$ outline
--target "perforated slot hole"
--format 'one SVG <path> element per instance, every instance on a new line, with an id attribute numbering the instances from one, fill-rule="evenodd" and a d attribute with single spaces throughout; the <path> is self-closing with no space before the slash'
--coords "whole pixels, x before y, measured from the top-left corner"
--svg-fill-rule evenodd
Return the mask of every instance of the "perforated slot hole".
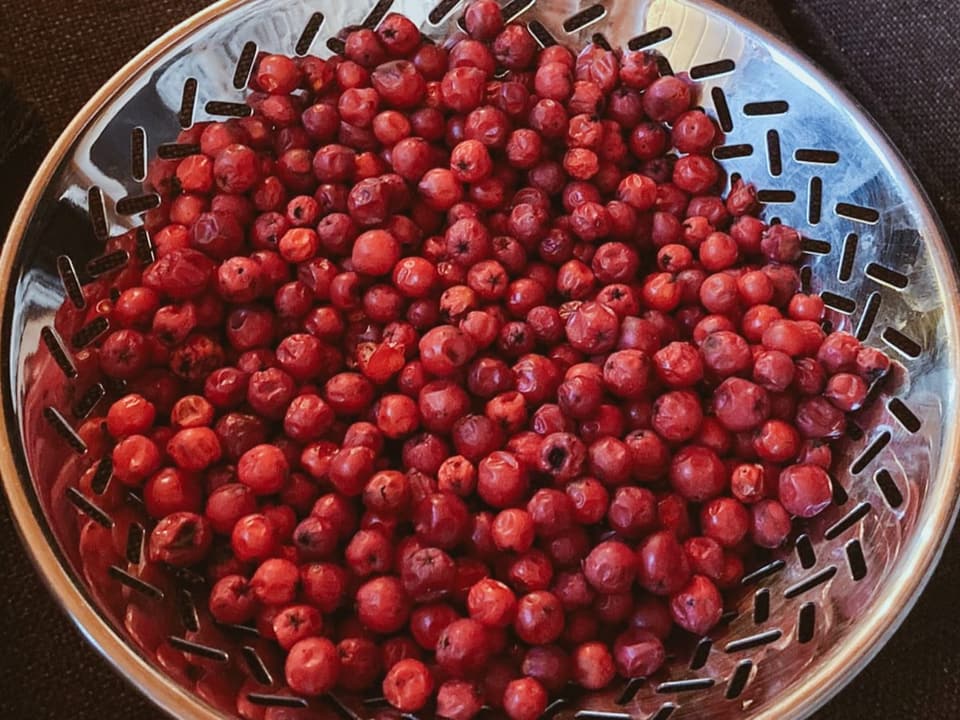
<path id="1" fill-rule="evenodd" d="M 807 238 L 802 238 L 801 243 L 801 250 L 806 253 L 820 255 L 826 255 L 830 253 L 832 249 L 830 243 L 822 240 Z"/>
<path id="2" fill-rule="evenodd" d="M 749 681 L 753 666 L 753 662 L 749 660 L 745 660 L 738 663 L 730 680 L 725 695 L 726 699 L 731 700 L 738 698 L 743 692 Z"/>
<path id="3" fill-rule="evenodd" d="M 61 255 L 57 259 L 57 270 L 65 293 L 76 309 L 83 309 L 86 304 L 81 285 L 72 260 L 69 256 Z"/>
<path id="4" fill-rule="evenodd" d="M 839 160 L 839 153 L 831 150 L 809 149 L 797 149 L 794 156 L 796 161 L 801 162 L 819 164 L 836 164 Z"/>
<path id="5" fill-rule="evenodd" d="M 182 92 L 180 108 L 178 114 L 178 120 L 182 128 L 188 128 L 192 125 L 198 85 L 196 78 L 186 78 Z"/>
<path id="6" fill-rule="evenodd" d="M 819 223 L 821 219 L 822 190 L 823 186 L 822 180 L 819 176 L 815 176 L 810 179 L 809 189 L 808 222 L 813 226 Z"/>
<path id="7" fill-rule="evenodd" d="M 238 58 L 233 77 L 233 87 L 236 89 L 244 89 L 248 84 L 253 66 L 257 55 L 258 47 L 256 43 L 252 41 L 247 41 L 243 47 L 241 53 Z"/>
<path id="8" fill-rule="evenodd" d="M 898 398 L 892 398 L 888 404 L 888 409 L 906 430 L 911 433 L 915 433 L 919 431 L 921 427 L 921 421 L 903 401 Z"/>
<path id="9" fill-rule="evenodd" d="M 702 638 L 698 643 L 692 656 L 689 666 L 691 670 L 699 670 L 705 666 L 711 652 L 713 643 L 710 638 Z"/>
<path id="10" fill-rule="evenodd" d="M 836 566 L 830 566 L 802 581 L 791 586 L 785 590 L 784 595 L 787 599 L 791 599 L 809 591 L 831 580 L 836 574 L 837 570 Z"/>
<path id="11" fill-rule="evenodd" d="M 433 8 L 428 15 L 429 22 L 436 25 L 442 22 L 447 16 L 453 8 L 457 6 L 462 0 L 443 0 Z M 506 13 L 506 8 L 504 8 L 504 16 Z M 531 1 L 530 5 L 534 4 Z"/>
<path id="12" fill-rule="evenodd" d="M 134 180 L 138 181 L 142 181 L 146 174 L 146 131 L 141 127 L 135 127 L 131 133 L 131 174 Z"/>
<path id="13" fill-rule="evenodd" d="M 849 496 L 847 492 L 840 482 L 835 478 L 832 481 L 833 499 L 834 505 L 841 506 L 847 503 L 849 499 Z"/>
<path id="14" fill-rule="evenodd" d="M 782 175 L 782 163 L 779 133 L 775 130 L 769 130 L 766 135 L 766 139 L 769 173 L 775 177 Z"/>
<path id="15" fill-rule="evenodd" d="M 607 51 L 611 51 L 612 47 L 609 42 L 606 38 L 602 33 L 594 33 L 591 37 L 591 42 L 601 48 Z"/>
<path id="16" fill-rule="evenodd" d="M 501 12 L 505 22 L 510 22 L 534 6 L 536 0 L 513 0 L 506 5 L 502 7 Z"/>
<path id="17" fill-rule="evenodd" d="M 376 28 L 392 6 L 395 0 L 379 0 L 363 22 L 362 27 L 366 29 L 372 29 Z"/>
<path id="18" fill-rule="evenodd" d="M 112 476 L 112 459 L 109 455 L 105 455 L 99 462 L 96 470 L 92 479 L 91 486 L 93 490 L 96 494 L 101 495 L 105 492 Z"/>
<path id="19" fill-rule="evenodd" d="M 326 42 L 327 49 L 336 54 L 343 54 L 345 50 L 345 42 L 341 38 L 335 37 L 331 37 Z"/>
<path id="20" fill-rule="evenodd" d="M 689 72 L 690 78 L 694 80 L 698 80 L 730 73 L 734 71 L 736 67 L 735 62 L 731 59 L 723 59 L 713 62 L 707 63 L 692 67 Z"/>
<path id="21" fill-rule="evenodd" d="M 807 602 L 802 605 L 798 613 L 797 638 L 799 643 L 804 644 L 812 640 L 814 634 L 816 619 L 816 605 L 812 602 Z"/>
<path id="22" fill-rule="evenodd" d="M 858 245 L 859 238 L 857 234 L 850 233 L 846 236 L 843 247 L 841 261 L 838 268 L 838 279 L 842 282 L 847 282 L 851 277 Z"/>
<path id="23" fill-rule="evenodd" d="M 658 54 L 654 56 L 661 76 L 671 76 L 675 74 L 673 69 L 667 57 L 663 55 Z"/>
<path id="24" fill-rule="evenodd" d="M 844 314 L 852 314 L 856 309 L 856 302 L 851 298 L 828 291 L 821 292 L 821 298 L 828 307 Z"/>
<path id="25" fill-rule="evenodd" d="M 154 193 L 141 195 L 124 197 L 116 202 L 116 210 L 120 215 L 129 216 L 139 214 L 160 206 L 161 200 L 160 196 Z"/>
<path id="26" fill-rule="evenodd" d="M 868 299 L 855 336 L 861 341 L 865 340 L 869 335 L 880 309 L 882 299 L 879 293 L 875 292 L 870 295 Z"/>
<path id="27" fill-rule="evenodd" d="M 838 203 L 835 209 L 836 215 L 855 221 L 868 224 L 874 224 L 878 222 L 880 216 L 878 211 L 872 208 L 846 203 Z"/>
<path id="28" fill-rule="evenodd" d="M 713 157 L 718 160 L 726 160 L 730 159 L 748 157 L 753 154 L 753 146 L 749 144 L 737 144 L 733 145 L 727 145 L 718 147 L 713 150 Z"/>
<path id="29" fill-rule="evenodd" d="M 799 273 L 801 284 L 801 290 L 805 293 L 810 293 L 812 278 L 812 269 L 808 266 L 802 266 Z"/>
<path id="30" fill-rule="evenodd" d="M 573 716 L 579 720 L 633 720 L 631 715 L 626 713 L 608 712 L 588 710 L 580 710 Z"/>
<path id="31" fill-rule="evenodd" d="M 741 582 L 742 585 L 747 586 L 758 582 L 783 570 L 785 566 L 785 561 L 777 559 L 762 567 L 744 576 Z"/>
<path id="32" fill-rule="evenodd" d="M 686 680 L 670 681 L 659 684 L 655 691 L 660 694 L 672 693 L 689 692 L 708 689 L 714 686 L 715 682 L 712 678 L 696 678 Z"/>
<path id="33" fill-rule="evenodd" d="M 650 719 L 651 720 L 668 720 L 678 707 L 672 703 L 664 703 Z"/>
<path id="34" fill-rule="evenodd" d="M 851 467 L 852 474 L 858 474 L 863 471 L 876 456 L 884 449 L 891 439 L 891 433 L 888 431 L 884 431 L 873 440 L 873 441 L 855 461 Z"/>
<path id="35" fill-rule="evenodd" d="M 77 376 L 77 370 L 58 333 L 50 326 L 44 326 L 41 331 L 41 337 L 51 355 L 58 366 L 68 378 L 73 378 Z"/>
<path id="36" fill-rule="evenodd" d="M 775 629 L 760 633 L 730 642 L 725 646 L 724 651 L 727 653 L 733 653 L 751 649 L 775 642 L 782 637 L 782 631 L 778 629 Z"/>
<path id="37" fill-rule="evenodd" d="M 296 54 L 302 56 L 307 54 L 311 46 L 324 22 L 325 16 L 320 12 L 316 12 L 311 15 L 300 36 L 295 47 Z"/>
<path id="38" fill-rule="evenodd" d="M 616 701 L 617 705 L 624 705 L 630 702 L 635 696 L 644 683 L 644 679 L 640 678 L 634 678 L 629 680 L 624 689 L 618 697 Z"/>
<path id="39" fill-rule="evenodd" d="M 66 494 L 67 499 L 80 511 L 103 527 L 108 529 L 112 529 L 114 524 L 111 518 L 106 512 L 83 495 L 80 491 L 73 487 L 68 487 Z"/>
<path id="40" fill-rule="evenodd" d="M 528 30 L 541 47 L 546 48 L 557 44 L 556 40 L 543 24 L 537 20 L 532 20 L 527 24 Z"/>
<path id="41" fill-rule="evenodd" d="M 178 604 L 181 620 L 185 628 L 191 632 L 198 632 L 200 628 L 199 618 L 195 602 L 192 593 L 184 587 L 178 590 Z"/>
<path id="42" fill-rule="evenodd" d="M 225 663 L 229 661 L 229 655 L 223 650 L 187 640 L 176 636 L 169 636 L 167 639 L 170 644 L 177 649 L 186 654 L 193 655 L 217 662 Z"/>
<path id="43" fill-rule="evenodd" d="M 134 565 L 139 565 L 142 559 L 142 555 L 144 535 L 144 528 L 137 523 L 132 523 L 128 530 L 126 546 L 126 558 L 128 562 Z"/>
<path id="44" fill-rule="evenodd" d="M 163 590 L 132 575 L 125 570 L 117 566 L 113 565 L 108 568 L 108 574 L 120 583 L 141 594 L 157 600 L 162 600 L 164 596 Z"/>
<path id="45" fill-rule="evenodd" d="M 765 588 L 757 591 L 754 595 L 754 599 L 753 620 L 755 624 L 760 624 L 765 622 L 769 619 L 770 609 L 770 591 Z"/>
<path id="46" fill-rule="evenodd" d="M 149 264 L 155 260 L 155 249 L 151 237 L 144 227 L 137 228 L 135 245 L 136 255 L 139 261 L 144 264 Z"/>
<path id="47" fill-rule="evenodd" d="M 268 669 L 254 648 L 250 646 L 242 646 L 241 651 L 246 664 L 254 678 L 260 684 L 265 685 L 269 685 L 273 684 L 273 679 Z"/>
<path id="48" fill-rule="evenodd" d="M 910 358 L 916 358 L 921 354 L 922 348 L 918 343 L 892 327 L 887 327 L 882 334 L 882 339 L 888 344 Z"/>
<path id="49" fill-rule="evenodd" d="M 893 509 L 897 509 L 903 504 L 904 498 L 892 476 L 888 470 L 881 468 L 875 473 L 874 478 L 875 482 L 888 505 Z"/>
<path id="50" fill-rule="evenodd" d="M 129 254 L 126 250 L 120 249 L 110 253 L 100 256 L 89 261 L 86 266 L 86 271 L 90 276 L 95 278 L 121 268 L 126 265 L 129 259 Z"/>
<path id="51" fill-rule="evenodd" d="M 634 37 L 629 40 L 627 44 L 629 49 L 635 51 L 650 47 L 666 40 L 672 37 L 672 28 L 664 26 Z"/>
<path id="52" fill-rule="evenodd" d="M 850 528 L 867 516 L 872 508 L 870 502 L 862 502 L 855 507 L 846 515 L 825 531 L 824 536 L 828 541 L 836 538 Z"/>
<path id="53" fill-rule="evenodd" d="M 58 409 L 48 406 L 43 409 L 43 417 L 53 428 L 69 445 L 73 450 L 79 454 L 86 453 L 87 447 L 81 438 L 65 419 Z"/>
<path id="54" fill-rule="evenodd" d="M 200 144 L 171 143 L 160 145 L 157 149 L 157 155 L 162 159 L 178 159 L 201 153 Z"/>
<path id="55" fill-rule="evenodd" d="M 862 546 L 859 540 L 855 539 L 849 542 L 845 548 L 848 565 L 850 570 L 852 579 L 857 582 L 863 579 L 867 574 L 867 567 L 864 556 Z"/>
<path id="56" fill-rule="evenodd" d="M 718 121 L 722 130 L 728 133 L 733 130 L 733 124 L 732 117 L 725 94 L 722 89 L 718 87 L 714 87 L 711 91 L 711 95 L 717 115 Z"/>
<path id="57" fill-rule="evenodd" d="M 867 265 L 865 272 L 868 276 L 877 281 L 888 285 L 899 290 L 905 289 L 910 281 L 907 276 L 893 269 L 875 263 L 871 263 Z"/>
<path id="58" fill-rule="evenodd" d="M 99 402 L 106 394 L 106 390 L 101 383 L 96 383 L 87 390 L 74 405 L 72 409 L 73 415 L 79 419 L 85 419 Z"/>
<path id="59" fill-rule="evenodd" d="M 215 116 L 241 118 L 250 116 L 252 113 L 252 108 L 244 103 L 240 103 L 224 101 L 209 101 L 205 106 L 206 113 Z"/>
<path id="60" fill-rule="evenodd" d="M 805 569 L 811 569 L 816 563 L 816 556 L 814 548 L 809 536 L 805 534 L 802 534 L 797 537 L 795 544 L 795 549 L 802 568 Z"/>
<path id="61" fill-rule="evenodd" d="M 761 116 L 783 114 L 789 110 L 789 105 L 787 101 L 778 100 L 771 101 L 748 103 L 744 106 L 743 111 L 746 116 Z"/>
<path id="62" fill-rule="evenodd" d="M 565 32 L 572 33 L 577 31 L 600 19 L 606 15 L 606 8 L 602 5 L 596 4 L 582 10 L 564 21 L 562 25 Z"/>
<path id="63" fill-rule="evenodd" d="M 757 195 L 759 202 L 767 204 L 784 204 L 794 202 L 796 198 L 796 193 L 790 190 L 764 189 L 758 191 Z"/>
<path id="64" fill-rule="evenodd" d="M 88 195 L 88 215 L 90 219 L 95 236 L 100 240 L 105 240 L 108 235 L 108 231 L 105 208 L 101 189 L 96 186 L 89 188 Z"/>
<path id="65" fill-rule="evenodd" d="M 302 709 L 308 707 L 308 702 L 301 698 L 290 696 L 275 695 L 271 694 L 249 693 L 247 697 L 250 702 L 256 705 L 267 707 L 280 707 Z"/>
<path id="66" fill-rule="evenodd" d="M 71 344 L 78 349 L 85 347 L 91 344 L 109 330 L 110 325 L 108 319 L 104 316 L 99 316 L 76 332 L 71 339 Z"/>

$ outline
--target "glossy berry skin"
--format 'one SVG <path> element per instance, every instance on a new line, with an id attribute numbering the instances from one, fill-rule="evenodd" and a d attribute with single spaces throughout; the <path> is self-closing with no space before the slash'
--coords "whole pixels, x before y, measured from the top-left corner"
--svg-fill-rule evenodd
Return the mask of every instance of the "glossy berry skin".
<path id="1" fill-rule="evenodd" d="M 320 695 L 330 691 L 335 686 L 339 676 L 340 664 L 336 646 L 326 638 L 312 637 L 301 640 L 291 648 L 285 664 L 285 677 L 291 690 L 311 697 Z"/>
<path id="2" fill-rule="evenodd" d="M 402 660 L 394 665 L 388 672 L 383 682 L 382 688 L 385 697 L 392 706 L 404 712 L 416 712 L 426 705 L 433 691 L 434 681 L 431 672 L 423 663 L 418 660 L 410 658 Z"/>
<path id="3" fill-rule="evenodd" d="M 722 598 L 715 585 L 708 579 L 702 576 L 694 575 L 685 587 L 671 597 L 670 606 L 674 621 L 682 628 L 696 635 L 703 635 L 719 621 L 723 608 Z"/>
<path id="4" fill-rule="evenodd" d="M 778 483 L 778 496 L 785 509 L 793 515 L 806 518 L 816 516 L 832 502 L 832 485 L 829 475 L 820 467 L 813 465 L 793 465 L 781 471 Z"/>

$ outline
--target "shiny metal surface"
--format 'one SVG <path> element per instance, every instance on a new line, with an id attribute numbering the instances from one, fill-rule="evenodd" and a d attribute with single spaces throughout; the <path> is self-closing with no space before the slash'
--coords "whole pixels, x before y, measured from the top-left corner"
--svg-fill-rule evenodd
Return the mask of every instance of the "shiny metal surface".
<path id="1" fill-rule="evenodd" d="M 599 32 L 615 48 L 638 38 L 667 59 L 674 72 L 689 72 L 700 89 L 701 105 L 724 125 L 723 165 L 764 189 L 766 219 L 778 217 L 806 233 L 811 286 L 833 306 L 832 323 L 885 350 L 897 361 L 895 373 L 874 402 L 855 419 L 863 434 L 844 441 L 834 474 L 847 497 L 801 529 L 806 538 L 783 550 L 767 576 L 745 584 L 729 623 L 710 636 L 710 652 L 681 652 L 658 676 L 600 696 L 571 697 L 553 707 L 557 718 L 798 718 L 813 712 L 866 664 L 903 619 L 936 563 L 957 507 L 958 295 L 955 264 L 940 227 L 912 175 L 875 126 L 843 92 L 782 43 L 714 4 L 682 0 L 602 3 L 603 15 L 570 34 L 563 23 L 592 4 L 569 0 L 512 2 L 522 21 L 539 21 L 559 42 L 579 47 Z M 123 506 L 97 525 L 79 511 L 69 492 L 93 460 L 70 449 L 47 408 L 58 409 L 66 427 L 80 424 L 71 410 L 86 388 L 66 378 L 40 335 L 65 301 L 57 256 L 69 255 L 78 269 L 101 252 L 104 235 L 88 217 L 90 187 L 102 189 L 105 229 L 112 236 L 141 225 L 142 215 L 122 215 L 124 197 L 141 195 L 140 172 L 131 165 L 131 131 L 143 128 L 148 158 L 177 135 L 186 79 L 197 80 L 193 122 L 213 119 L 208 102 L 243 102 L 234 85 L 235 65 L 249 40 L 265 51 L 293 53 L 314 12 L 325 16 L 308 52 L 329 55 L 326 43 L 344 27 L 368 18 L 376 0 L 341 3 L 328 0 L 229 0 L 213 5 L 157 42 L 121 71 L 86 107 L 55 146 L 30 189 L 10 232 L 0 262 L 5 299 L 3 314 L 4 411 L 0 429 L 0 473 L 27 546 L 53 591 L 93 644 L 151 699 L 176 718 L 234 717 L 237 694 L 282 695 L 282 671 L 268 643 L 241 631 L 216 627 L 203 610 L 203 588 L 125 555 L 132 526 L 143 521 L 135 505 Z M 371 718 L 383 708 L 345 697 L 319 699 L 298 716 Z M 389 10 L 405 13 L 436 39 L 448 33 L 464 7 L 456 4 L 439 24 L 427 19 L 432 7 L 413 0 L 397 0 Z"/>

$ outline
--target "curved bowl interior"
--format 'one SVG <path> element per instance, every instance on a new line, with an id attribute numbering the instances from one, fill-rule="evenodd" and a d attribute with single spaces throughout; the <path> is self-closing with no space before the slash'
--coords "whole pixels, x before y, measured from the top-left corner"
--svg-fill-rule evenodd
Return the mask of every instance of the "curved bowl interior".
<path id="1" fill-rule="evenodd" d="M 932 569 L 953 520 L 957 499 L 957 283 L 955 265 L 936 220 L 911 174 L 880 133 L 843 92 L 781 43 L 717 6 L 686 0 L 615 1 L 516 0 L 507 9 L 566 45 L 581 46 L 599 33 L 612 47 L 645 47 L 660 54 L 673 73 L 688 73 L 699 89 L 700 103 L 723 127 L 726 142 L 715 153 L 727 170 L 759 185 L 767 219 L 779 218 L 805 232 L 807 282 L 830 306 L 830 323 L 891 354 L 896 370 L 861 413 L 836 459 L 837 503 L 804 527 L 795 542 L 746 581 L 725 626 L 677 656 L 659 676 L 598 696 L 571 697 L 556 707 L 556 717 L 793 718 L 812 712 L 869 660 L 906 613 Z M 97 510 L 80 506 L 72 490 L 92 460 L 70 445 L 70 429 L 104 409 L 81 408 L 93 384 L 69 379 L 52 348 L 64 347 L 68 360 L 78 354 L 70 339 L 48 334 L 67 298 L 63 279 L 101 254 L 106 237 L 140 227 L 143 161 L 174 140 L 182 124 L 220 118 L 244 100 L 242 62 L 248 42 L 263 51 L 325 55 L 341 29 L 389 9 L 406 14 L 437 39 L 451 31 L 464 6 L 458 2 L 434 23 L 431 8 L 413 0 L 336 2 L 299 0 L 218 3 L 166 36 L 128 66 L 88 105 L 47 158 L 11 230 L 0 265 L 4 287 L 3 350 L 6 368 L 0 471 L 26 542 L 52 589 L 94 644 L 151 698 L 175 716 L 212 718 L 235 714 L 237 693 L 282 694 L 269 679 L 283 678 L 269 645 L 241 630 L 217 628 L 203 611 L 203 587 L 142 562 L 137 536 L 145 521 L 134 502 L 92 522 Z M 381 709 L 348 696 L 313 701 L 304 716 L 367 718 Z"/>

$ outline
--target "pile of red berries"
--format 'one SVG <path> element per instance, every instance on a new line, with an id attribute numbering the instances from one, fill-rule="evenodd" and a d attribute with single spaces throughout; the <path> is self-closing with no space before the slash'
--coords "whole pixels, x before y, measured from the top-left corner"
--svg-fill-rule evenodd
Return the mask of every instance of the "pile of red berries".
<path id="1" fill-rule="evenodd" d="M 155 523 L 148 540 L 151 561 L 203 571 L 211 585 L 208 609 L 220 624 L 252 623 L 286 652 L 286 682 L 297 695 L 377 690 L 400 711 L 415 712 L 434 702 L 436 716 L 467 720 L 488 703 L 516 720 L 534 720 L 568 680 L 591 690 L 658 671 L 671 632 L 708 633 L 721 619 L 724 590 L 738 585 L 750 558 L 789 539 L 792 517 L 810 518 L 831 504 L 831 445 L 890 362 L 846 333 L 825 334 L 820 297 L 799 293 L 800 234 L 788 227 L 763 223 L 753 187 L 740 181 L 721 199 L 722 172 L 709 153 L 723 139 L 685 78 L 660 75 L 653 56 L 588 46 L 578 56 L 558 45 L 541 49 L 523 24 L 504 24 L 496 1 L 478 0 L 465 13 L 466 34 L 432 45 L 400 14 L 347 35 L 342 57 L 261 56 L 252 74 L 251 117 L 194 126 L 178 138 L 196 153 L 152 164 L 148 180 L 165 202 L 148 217 L 157 259 L 144 267 L 133 263 L 108 281 L 119 293 L 92 308 L 112 325 L 95 356 L 103 374 L 127 385 L 106 416 L 115 481 L 97 503 L 123 502 L 121 488 L 137 490 Z"/>

